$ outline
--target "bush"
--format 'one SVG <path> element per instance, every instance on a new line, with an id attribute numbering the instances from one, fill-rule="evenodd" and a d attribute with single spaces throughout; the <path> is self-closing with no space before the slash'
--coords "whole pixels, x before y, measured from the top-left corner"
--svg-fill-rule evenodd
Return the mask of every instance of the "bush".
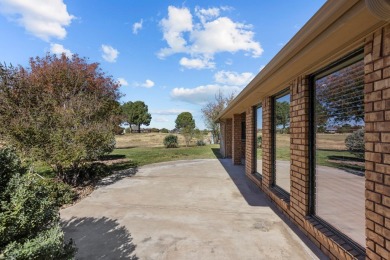
<path id="1" fill-rule="evenodd" d="M 162 128 L 160 132 L 163 133 L 169 133 L 169 130 L 165 128 Z"/>
<path id="2" fill-rule="evenodd" d="M 5 147 L 7 148 L 0 149 L 0 201 L 2 198 L 1 194 L 5 191 L 7 185 L 12 177 L 18 174 L 22 175 L 26 173 L 26 168 L 22 166 L 22 164 L 19 158 L 16 154 L 14 149 L 9 147 Z"/>
<path id="3" fill-rule="evenodd" d="M 62 180 L 69 184 L 75 186 L 83 184 L 88 184 L 88 182 L 92 182 L 100 178 L 100 177 L 104 177 L 112 173 L 108 166 L 102 163 L 84 163 L 83 165 L 79 166 L 73 168 L 71 167 L 64 169 L 64 175 Z"/>
<path id="4" fill-rule="evenodd" d="M 114 130 L 113 130 L 116 136 L 117 135 L 123 135 L 125 130 L 126 129 L 117 125 L 115 127 L 114 125 Z"/>
<path id="5" fill-rule="evenodd" d="M 111 152 L 114 148 L 115 140 L 114 131 L 120 122 L 121 112 L 119 87 L 116 81 L 110 76 L 105 74 L 97 63 L 90 63 L 86 60 L 75 55 L 70 58 L 63 54 L 59 56 L 47 54 L 44 58 L 30 58 L 29 68 L 7 66 L 0 63 L 0 123 L 0 133 L 6 142 L 13 145 L 18 152 L 30 160 L 42 161 L 53 168 L 59 178 L 64 178 L 64 169 L 81 165 L 85 162 Z"/>
<path id="6" fill-rule="evenodd" d="M 2 173 L 0 176 L 1 181 L 5 188 L 0 190 L 0 258 L 11 259 L 72 259 L 76 251 L 72 240 L 65 243 L 63 233 L 60 227 L 59 220 L 58 207 L 70 198 L 69 187 L 62 184 L 57 184 L 41 178 L 34 174 L 26 174 L 19 160 L 13 151 L 8 148 L 0 149 L 0 155 L 4 158 L 12 158 L 12 160 L 1 161 L 1 167 Z"/>
<path id="7" fill-rule="evenodd" d="M 40 233 L 35 237 L 26 240 L 25 243 L 15 242 L 10 243 L 4 251 L 4 255 L 9 259 L 74 259 L 74 255 L 76 251 L 72 243 L 68 243 L 64 245 L 64 235 L 59 225 L 57 225 L 50 229 Z"/>
<path id="8" fill-rule="evenodd" d="M 205 140 L 197 140 L 196 145 L 199 146 L 204 146 L 207 144 L 203 141 Z"/>
<path id="9" fill-rule="evenodd" d="M 257 146 L 258 148 L 262 148 L 262 136 L 258 136 L 257 139 Z"/>
<path id="10" fill-rule="evenodd" d="M 360 129 L 348 135 L 345 140 L 345 143 L 348 150 L 357 157 L 363 159 L 364 159 L 365 146 L 364 139 L 364 129 Z"/>
<path id="11" fill-rule="evenodd" d="M 178 137 L 175 135 L 170 134 L 165 137 L 163 142 L 165 147 L 168 148 L 177 148 L 178 146 Z"/>
<path id="12" fill-rule="evenodd" d="M 157 133 L 161 131 L 157 128 L 151 128 L 151 130 L 149 130 L 153 133 Z"/>
<path id="13" fill-rule="evenodd" d="M 48 190 L 49 191 L 49 195 L 52 199 L 56 201 L 56 207 L 60 207 L 65 204 L 69 204 L 73 202 L 75 199 L 77 195 L 75 191 L 69 185 L 62 182 L 50 180 L 51 179 L 42 179 L 41 181 L 41 185 L 45 186 Z"/>

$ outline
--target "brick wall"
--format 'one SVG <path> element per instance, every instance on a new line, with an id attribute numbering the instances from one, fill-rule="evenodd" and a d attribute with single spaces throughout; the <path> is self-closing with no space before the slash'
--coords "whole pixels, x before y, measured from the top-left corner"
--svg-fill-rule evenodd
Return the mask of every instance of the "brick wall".
<path id="1" fill-rule="evenodd" d="M 272 146 L 271 139 L 272 141 L 271 128 L 272 124 L 271 119 L 271 102 L 271 97 L 266 97 L 262 102 L 263 109 L 262 122 L 262 153 L 263 151 L 262 160 L 262 186 L 264 191 L 270 188 L 273 182 L 272 175 L 273 162 L 272 161 Z"/>
<path id="2" fill-rule="evenodd" d="M 290 90 L 291 95 L 290 116 L 290 133 L 291 173 L 290 181 L 291 183 L 290 194 L 290 204 L 292 217 L 303 226 L 304 217 L 309 214 L 309 142 L 309 88 L 308 79 L 305 77 L 300 77 L 292 83 Z"/>
<path id="3" fill-rule="evenodd" d="M 367 245 L 366 254 L 369 259 L 390 259 L 390 24 L 379 30 L 366 39 L 365 50 L 365 110 L 366 132 L 365 136 L 366 146 L 366 226 Z"/>
<path id="4" fill-rule="evenodd" d="M 226 155 L 224 155 L 228 158 L 231 158 L 232 156 L 232 143 L 233 139 L 232 126 L 232 119 L 227 119 L 225 123 L 226 125 L 226 136 L 225 143 Z"/>
<path id="5" fill-rule="evenodd" d="M 241 135 L 241 157 L 245 162 L 246 152 L 246 139 L 242 139 L 243 135 Z M 246 121 L 246 115 L 247 114 L 243 113 L 241 115 L 241 121 L 244 125 Z M 241 131 L 243 131 L 243 129 L 241 126 Z M 240 133 L 245 135 L 245 133 L 241 133 L 243 132 Z"/>
<path id="6" fill-rule="evenodd" d="M 226 156 L 226 148 L 225 144 L 226 140 L 226 123 L 222 121 L 219 125 L 220 125 L 220 152 L 223 158 L 227 157 Z"/>
<path id="7" fill-rule="evenodd" d="M 256 171 L 255 144 L 255 118 L 254 107 L 248 107 L 246 111 L 246 134 L 245 159 L 246 157 L 245 165 L 246 175 L 251 175 Z"/>
<path id="8" fill-rule="evenodd" d="M 262 175 L 261 180 L 255 178 L 252 174 L 255 170 L 255 160 L 253 131 L 255 119 L 252 107 L 246 109 L 247 140 L 245 152 L 246 156 L 246 173 L 295 224 L 326 254 L 332 259 L 363 259 L 365 256 L 351 246 L 347 240 L 339 236 L 322 224 L 314 217 L 310 216 L 309 207 L 309 177 L 310 171 L 309 166 L 309 104 L 309 86 L 307 76 L 303 75 L 291 82 L 291 104 L 290 108 L 291 116 L 291 142 L 291 186 L 290 201 L 286 201 L 276 193 L 272 186 L 273 179 L 272 174 L 273 165 L 272 156 L 272 124 L 271 120 L 272 108 L 272 97 L 266 97 L 262 100 L 263 114 L 263 122 L 262 131 L 263 139 L 262 148 L 263 152 Z M 365 55 L 365 108 L 366 182 L 366 259 L 390 259 L 390 24 L 366 38 L 364 47 Z M 234 115 L 233 124 L 234 139 L 238 148 L 241 140 L 240 125 L 240 115 Z"/>
<path id="9" fill-rule="evenodd" d="M 233 136 L 232 143 L 232 156 L 233 164 L 237 165 L 241 164 L 241 148 L 242 144 L 241 137 L 241 126 L 242 118 L 241 114 L 236 114 L 233 116 L 232 125 L 232 138 Z"/>

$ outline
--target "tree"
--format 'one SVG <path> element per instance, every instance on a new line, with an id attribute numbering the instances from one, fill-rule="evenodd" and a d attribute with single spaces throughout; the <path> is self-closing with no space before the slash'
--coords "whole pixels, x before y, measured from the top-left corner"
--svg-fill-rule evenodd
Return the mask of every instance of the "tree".
<path id="1" fill-rule="evenodd" d="M 120 110 L 118 100 L 120 96 L 118 90 L 119 84 L 101 70 L 98 63 L 90 63 L 74 54 L 70 59 L 64 55 L 59 56 L 47 54 L 44 58 L 31 58 L 29 62 L 29 68 L 0 65 L 0 121 L 7 124 L 0 124 L 0 132 L 7 143 L 14 146 L 26 158 L 43 161 L 52 166 L 60 179 L 67 181 L 67 173 L 70 169 L 75 171 L 85 163 L 113 150 L 115 144 L 114 129 L 119 123 L 118 119 Z"/>
<path id="2" fill-rule="evenodd" d="M 332 73 L 315 81 L 316 89 L 316 102 L 319 103 L 323 111 L 326 111 L 326 116 L 328 123 L 336 124 L 339 125 L 347 123 L 353 123 L 357 124 L 364 121 L 364 61 L 360 61 Z"/>
<path id="3" fill-rule="evenodd" d="M 142 101 L 138 101 L 132 102 L 131 101 L 124 103 L 122 106 L 122 111 L 125 117 L 126 122 L 130 125 L 130 129 L 131 129 L 131 125 L 136 125 L 138 126 L 138 130 L 139 134 L 141 130 L 141 125 L 149 126 L 152 118 L 150 113 L 148 113 L 148 106 Z"/>
<path id="4" fill-rule="evenodd" d="M 284 133 L 285 128 L 289 125 L 290 121 L 290 106 L 289 102 L 285 101 L 281 102 L 275 102 L 276 107 L 275 112 L 276 121 L 276 125 L 281 125 L 283 130 L 282 130 Z"/>
<path id="5" fill-rule="evenodd" d="M 181 134 L 183 134 L 184 138 L 185 138 L 186 146 L 188 146 L 194 134 L 195 125 L 195 121 L 193 118 L 191 113 L 189 112 L 184 112 L 180 113 L 175 121 L 176 125 L 175 127 L 180 130 Z"/>
<path id="6" fill-rule="evenodd" d="M 223 95 L 221 91 L 219 91 L 215 96 L 215 100 L 213 101 L 208 102 L 201 110 L 206 127 L 211 130 L 212 136 L 216 143 L 219 143 L 220 129 L 220 125 L 216 121 L 218 116 L 227 106 L 234 98 L 234 93 L 233 93 L 226 97 Z"/>
<path id="7" fill-rule="evenodd" d="M 365 155 L 365 150 L 364 133 L 365 133 L 364 129 L 360 129 L 350 134 L 346 137 L 345 142 L 347 148 L 350 153 L 354 154 L 357 158 L 364 159 Z"/>

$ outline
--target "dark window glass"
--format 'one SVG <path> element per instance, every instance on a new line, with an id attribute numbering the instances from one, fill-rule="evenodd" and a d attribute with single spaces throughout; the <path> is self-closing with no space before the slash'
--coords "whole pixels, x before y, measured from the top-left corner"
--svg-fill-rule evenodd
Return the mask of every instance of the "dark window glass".
<path id="1" fill-rule="evenodd" d="M 256 108 L 256 117 L 255 134 L 256 154 L 257 159 L 256 162 L 256 172 L 261 175 L 262 175 L 262 107 L 261 105 Z"/>
<path id="2" fill-rule="evenodd" d="M 246 139 L 246 122 L 244 121 L 245 122 L 241 122 L 241 139 L 244 140 Z"/>
<path id="3" fill-rule="evenodd" d="M 290 193 L 290 95 L 288 91 L 283 94 L 274 98 L 273 118 L 274 132 L 273 130 L 274 136 L 273 135 L 274 145 L 274 156 L 275 160 L 274 165 L 274 184 L 278 187 L 284 190 L 285 192 Z"/>
<path id="4" fill-rule="evenodd" d="M 314 77 L 314 141 L 315 195 L 315 214 L 341 232 L 348 236 L 353 240 L 363 246 L 365 245 L 365 180 L 364 173 L 365 169 L 364 152 L 364 63 L 360 57 L 355 57 Z"/>

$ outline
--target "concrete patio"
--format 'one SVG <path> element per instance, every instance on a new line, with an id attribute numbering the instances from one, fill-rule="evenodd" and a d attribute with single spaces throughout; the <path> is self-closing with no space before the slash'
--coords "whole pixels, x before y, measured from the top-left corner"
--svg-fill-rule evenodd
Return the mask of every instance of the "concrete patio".
<path id="1" fill-rule="evenodd" d="M 326 257 L 287 220 L 277 212 L 268 200 L 244 175 L 244 166 L 233 166 L 230 159 L 221 160 L 199 160 L 170 162 L 151 165 L 140 168 L 135 175 L 119 175 L 115 182 L 109 179 L 89 196 L 73 206 L 60 211 L 67 238 L 73 237 L 79 250 L 76 258 L 81 259 L 172 259 L 326 259 Z"/>

